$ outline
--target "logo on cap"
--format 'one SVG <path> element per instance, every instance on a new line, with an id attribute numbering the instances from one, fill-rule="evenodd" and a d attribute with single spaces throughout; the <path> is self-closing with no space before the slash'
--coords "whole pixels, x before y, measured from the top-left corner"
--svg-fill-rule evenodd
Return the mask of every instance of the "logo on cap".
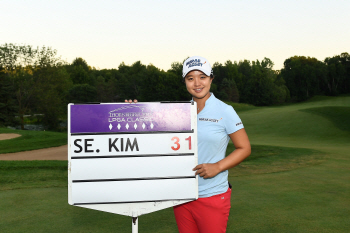
<path id="1" fill-rule="evenodd" d="M 199 59 L 193 59 L 189 61 L 186 63 L 186 66 L 188 66 L 188 68 L 195 66 L 198 66 L 203 67 L 201 66 L 207 62 L 201 63 L 201 60 Z"/>

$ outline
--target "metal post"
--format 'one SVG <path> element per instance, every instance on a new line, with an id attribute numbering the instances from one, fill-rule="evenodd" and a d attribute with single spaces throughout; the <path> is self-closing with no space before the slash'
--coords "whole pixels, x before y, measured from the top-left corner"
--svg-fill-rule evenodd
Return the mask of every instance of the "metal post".
<path id="1" fill-rule="evenodd" d="M 132 217 L 132 233 L 138 233 L 138 217 Z"/>

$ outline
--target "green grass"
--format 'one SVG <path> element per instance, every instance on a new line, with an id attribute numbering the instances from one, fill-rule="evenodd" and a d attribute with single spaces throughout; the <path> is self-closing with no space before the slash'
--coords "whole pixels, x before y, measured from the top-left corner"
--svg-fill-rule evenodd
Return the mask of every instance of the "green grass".
<path id="1" fill-rule="evenodd" d="M 350 211 L 350 147 L 349 116 L 350 96 L 339 97 L 319 97 L 307 102 L 276 107 L 251 107 L 235 108 L 243 121 L 252 145 L 252 155 L 240 165 L 230 170 L 229 180 L 233 187 L 231 202 L 232 206 L 229 219 L 227 232 L 348 232 Z M 0 228 L 3 232 L 131 232 L 131 218 L 67 205 L 67 164 L 63 161 L 0 161 L 0 213 L 1 217 Z M 139 232 L 178 232 L 171 208 L 141 216 L 139 220 Z M 234 145 L 230 144 L 228 150 L 232 150 Z"/>
<path id="2" fill-rule="evenodd" d="M 316 165 L 321 163 L 325 161 L 326 157 L 325 153 L 315 150 L 303 148 L 299 148 L 279 147 L 274 146 L 252 145 L 252 154 L 244 161 L 236 167 L 230 170 L 229 177 L 242 176 L 280 172 L 292 170 L 299 168 Z M 232 143 L 228 145 L 227 154 L 235 149 Z"/>
<path id="3" fill-rule="evenodd" d="M 308 112 L 314 108 L 324 108 L 335 107 L 345 109 L 350 106 L 350 97 L 331 97 L 326 100 L 310 102 L 278 107 L 264 107 L 239 113 L 252 144 L 280 146 L 289 147 L 318 149 L 323 148 L 337 147 L 338 146 L 342 147 L 350 141 L 350 132 L 334 126 L 334 122 L 338 119 L 344 119 L 349 118 L 347 111 L 341 111 L 337 119 L 334 118 L 334 115 L 327 117 L 314 113 Z"/>
<path id="4" fill-rule="evenodd" d="M 286 172 L 278 173 L 273 173 L 256 176 L 238 177 L 229 180 L 233 182 L 235 191 L 233 193 L 232 199 L 234 203 L 232 208 L 236 211 L 231 211 L 230 220 L 228 227 L 228 232 L 348 232 L 349 226 L 348 217 L 350 213 L 349 208 L 349 174 L 340 168 L 338 171 L 336 167 L 332 169 L 325 165 L 319 165 L 302 169 L 298 169 Z"/>
<path id="5" fill-rule="evenodd" d="M 67 133 L 63 133 L 46 131 L 40 131 L 18 130 L 14 130 L 6 128 L 0 128 L 0 133 L 14 133 L 22 135 L 20 137 L 8 140 L 0 140 L 0 154 L 32 150 L 46 148 L 59 146 L 67 144 Z"/>
<path id="6" fill-rule="evenodd" d="M 314 150 L 298 148 L 292 148 L 252 145 L 253 154 L 238 166 L 230 171 L 230 177 L 252 175 L 279 172 L 296 169 L 297 168 L 318 164 L 325 160 L 324 154 Z M 0 161 L 0 184 L 1 182 L 0 190 L 24 189 L 41 188 L 45 187 L 49 188 L 56 187 L 67 187 L 67 161 Z M 228 146 L 228 152 L 234 149 L 233 143 Z"/>
<path id="7" fill-rule="evenodd" d="M 259 107 L 256 107 L 256 106 L 244 103 L 237 103 L 226 101 L 225 102 L 225 103 L 230 105 L 234 108 L 236 112 L 241 112 L 250 110 L 254 109 L 256 109 Z"/>
<path id="8" fill-rule="evenodd" d="M 0 161 L 0 191 L 6 190 L 21 189 L 35 188 L 52 187 L 67 187 L 67 161 Z"/>
<path id="9" fill-rule="evenodd" d="M 318 107 L 306 109 L 301 110 L 301 111 L 318 115 L 323 117 L 327 119 L 333 123 L 337 128 L 344 131 L 349 131 L 350 133 L 350 107 L 336 106 L 328 106 L 326 107 Z"/>

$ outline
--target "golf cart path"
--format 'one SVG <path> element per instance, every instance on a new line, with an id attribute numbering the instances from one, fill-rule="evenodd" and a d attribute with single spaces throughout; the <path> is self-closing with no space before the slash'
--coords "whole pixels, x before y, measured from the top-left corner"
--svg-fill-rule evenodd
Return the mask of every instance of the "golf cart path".
<path id="1" fill-rule="evenodd" d="M 64 146 L 54 147 L 48 148 L 35 150 L 12 153 L 0 154 L 0 160 L 67 160 L 68 154 L 68 149 L 67 145 L 62 145 Z M 12 139 L 13 138 L 21 136 L 22 135 L 16 134 L 0 134 L 0 140 Z"/>
<path id="2" fill-rule="evenodd" d="M 11 139 L 22 136 L 20 134 L 10 133 L 3 133 L 1 134 L 0 135 L 0 140 L 4 140 Z"/>
<path id="3" fill-rule="evenodd" d="M 63 146 L 48 148 L 29 151 L 27 151 L 12 153 L 0 154 L 0 160 L 67 160 L 68 156 L 68 149 L 67 145 L 63 145 Z"/>

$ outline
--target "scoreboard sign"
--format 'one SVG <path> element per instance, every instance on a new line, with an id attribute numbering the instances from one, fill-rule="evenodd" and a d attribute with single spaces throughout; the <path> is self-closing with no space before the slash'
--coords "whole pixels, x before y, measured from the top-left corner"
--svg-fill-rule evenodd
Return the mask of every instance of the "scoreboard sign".
<path id="1" fill-rule="evenodd" d="M 132 103 L 68 104 L 69 121 L 68 144 L 68 202 L 72 205 L 114 213 L 135 217 L 162 209 L 194 200 L 198 198 L 198 181 L 193 169 L 197 164 L 197 120 L 196 103 L 192 102 L 174 103 L 170 102 L 160 103 Z"/>

